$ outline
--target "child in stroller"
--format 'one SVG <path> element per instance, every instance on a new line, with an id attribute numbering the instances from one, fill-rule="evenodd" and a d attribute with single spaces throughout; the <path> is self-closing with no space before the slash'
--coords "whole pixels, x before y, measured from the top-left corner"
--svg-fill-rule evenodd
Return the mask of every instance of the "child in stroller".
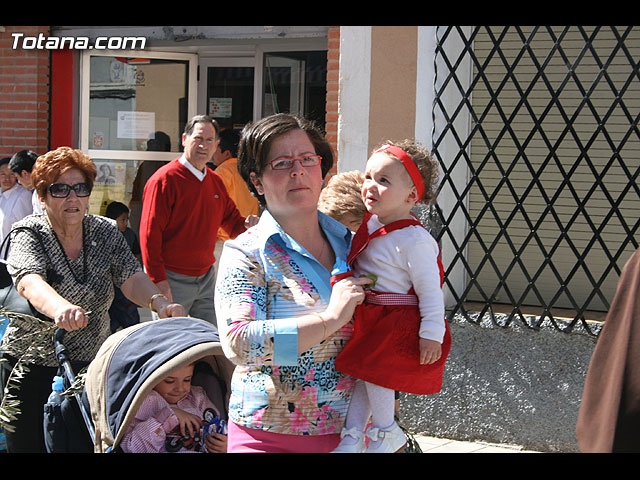
<path id="1" fill-rule="evenodd" d="M 91 418 L 94 452 L 124 452 L 123 440 L 145 400 L 164 379 L 185 367 L 194 365 L 191 389 L 198 391 L 201 386 L 215 408 L 214 412 L 205 411 L 205 421 L 214 420 L 217 428 L 227 420 L 231 378 L 235 366 L 224 356 L 216 327 L 205 321 L 189 317 L 174 317 L 146 322 L 118 331 L 107 339 L 87 369 L 83 395 Z M 195 440 L 185 440 L 177 436 L 166 451 L 186 445 L 196 449 Z M 201 408 L 198 415 L 203 413 Z"/>
<path id="2" fill-rule="evenodd" d="M 173 371 L 158 384 L 153 389 L 146 397 L 135 415 L 126 432 L 121 443 L 122 450 L 126 453 L 171 453 L 175 452 L 188 453 L 194 452 L 226 453 L 226 424 L 221 418 L 218 410 L 211 401 L 202 387 L 190 384 L 194 374 L 194 364 L 190 364 Z"/>

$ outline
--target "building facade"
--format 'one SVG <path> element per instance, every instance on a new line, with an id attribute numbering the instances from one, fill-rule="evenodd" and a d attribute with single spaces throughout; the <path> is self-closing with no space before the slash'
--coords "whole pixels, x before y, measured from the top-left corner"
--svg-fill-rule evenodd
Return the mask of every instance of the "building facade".
<path id="1" fill-rule="evenodd" d="M 445 287 L 448 307 L 463 310 L 466 302 L 512 305 L 516 313 L 526 306 L 541 307 L 544 316 L 557 306 L 574 311 L 577 319 L 590 310 L 607 311 L 622 266 L 635 248 L 639 221 L 638 142 L 640 33 L 638 27 L 449 27 L 427 26 L 294 26 L 156 27 L 0 26 L 0 155 L 7 156 L 25 147 L 40 153 L 66 144 L 88 152 L 105 176 L 92 195 L 91 210 L 100 214 L 111 199 L 123 201 L 132 207 L 132 227 L 136 228 L 142 186 L 154 169 L 179 155 L 181 126 L 195 113 L 210 113 L 225 127 L 240 130 L 245 123 L 273 112 L 296 112 L 316 120 L 325 130 L 339 159 L 333 171 L 362 170 L 371 148 L 388 139 L 414 138 L 431 148 L 443 168 L 441 194 L 433 211 L 447 276 Z M 45 42 L 73 38 L 63 49 Z"/>

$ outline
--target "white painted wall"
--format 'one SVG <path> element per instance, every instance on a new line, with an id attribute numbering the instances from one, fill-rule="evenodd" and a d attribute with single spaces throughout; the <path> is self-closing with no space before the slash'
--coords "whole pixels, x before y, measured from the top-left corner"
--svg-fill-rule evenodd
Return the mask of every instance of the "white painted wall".
<path id="1" fill-rule="evenodd" d="M 341 26 L 340 37 L 338 148 L 338 171 L 364 170 L 369 153 L 368 136 L 370 120 L 371 52 L 371 26 Z M 416 98 L 415 139 L 431 149 L 434 129 L 443 128 L 444 122 L 442 114 L 437 108 L 434 122 L 433 106 L 437 81 L 442 82 L 442 78 L 437 78 L 434 67 L 437 26 L 418 26 L 418 38 Z M 449 236 L 442 239 L 442 258 L 445 269 L 461 254 L 466 256 L 466 252 L 458 252 Z M 450 217 L 455 207 L 455 198 L 451 186 L 443 188 L 438 200 L 446 218 Z M 459 153 L 459 148 L 450 135 L 439 147 L 445 165 L 452 161 Z M 466 220 L 460 212 L 450 219 L 448 227 L 455 238 L 463 238 L 467 230 Z M 463 292 L 466 282 L 466 275 L 463 269 L 458 267 L 448 274 L 448 279 L 456 291 Z M 451 175 L 457 185 L 465 186 L 469 170 L 463 162 L 459 162 Z M 447 105 L 459 101 L 458 92 L 451 88 L 445 91 L 440 100 Z M 460 115 L 454 127 L 462 132 L 469 129 L 468 116 Z M 451 57 L 456 58 L 462 46 L 450 41 Z M 471 67 L 470 61 L 460 66 L 460 77 L 465 78 Z M 448 307 L 456 302 L 445 285 L 445 301 Z M 445 65 L 440 61 L 441 74 L 445 76 Z"/>
<path id="2" fill-rule="evenodd" d="M 339 119 L 338 124 L 338 172 L 356 170 L 364 171 L 368 153 L 369 111 L 371 66 L 371 26 L 341 26 L 340 37 L 339 95 L 338 104 Z"/>

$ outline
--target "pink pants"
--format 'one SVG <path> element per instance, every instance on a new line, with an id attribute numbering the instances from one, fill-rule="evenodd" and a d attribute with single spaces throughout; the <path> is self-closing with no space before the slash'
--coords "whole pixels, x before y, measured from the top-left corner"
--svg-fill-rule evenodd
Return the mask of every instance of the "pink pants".
<path id="1" fill-rule="evenodd" d="M 300 435 L 273 433 L 251 428 L 243 427 L 229 421 L 228 426 L 228 438 L 227 453 L 329 453 L 338 446 L 340 439 L 340 434 L 320 435 Z"/>

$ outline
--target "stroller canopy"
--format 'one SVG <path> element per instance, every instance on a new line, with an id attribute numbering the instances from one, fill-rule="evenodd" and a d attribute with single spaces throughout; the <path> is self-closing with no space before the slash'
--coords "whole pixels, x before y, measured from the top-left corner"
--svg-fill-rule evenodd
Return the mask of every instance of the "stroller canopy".
<path id="1" fill-rule="evenodd" d="M 116 447 L 139 406 L 151 389 L 172 371 L 198 361 L 206 362 L 210 366 L 221 391 L 223 405 L 211 398 L 221 409 L 225 415 L 228 407 L 229 387 L 234 365 L 224 356 L 216 327 L 205 321 L 188 317 L 178 317 L 144 322 L 117 332 L 107 339 L 88 368 L 85 383 L 85 391 L 90 406 L 92 419 L 96 430 L 94 442 L 96 452 L 106 452 Z M 210 387 L 203 385 L 211 397 Z"/>

